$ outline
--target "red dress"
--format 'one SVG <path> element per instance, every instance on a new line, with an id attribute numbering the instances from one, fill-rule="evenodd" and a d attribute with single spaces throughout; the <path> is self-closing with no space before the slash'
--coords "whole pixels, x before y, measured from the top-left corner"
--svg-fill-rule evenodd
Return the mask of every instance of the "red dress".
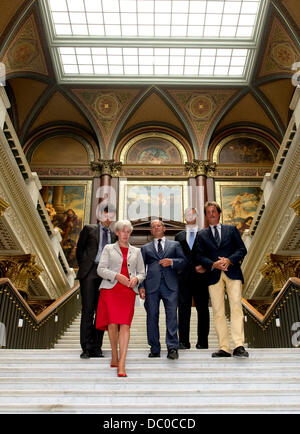
<path id="1" fill-rule="evenodd" d="M 126 324 L 130 326 L 133 318 L 136 294 L 133 289 L 127 287 L 118 282 L 112 289 L 101 288 L 96 317 L 96 328 L 102 330 L 108 330 L 108 324 Z M 121 271 L 120 273 L 129 278 L 127 263 L 128 248 L 120 247 L 123 255 L 123 261 Z"/>

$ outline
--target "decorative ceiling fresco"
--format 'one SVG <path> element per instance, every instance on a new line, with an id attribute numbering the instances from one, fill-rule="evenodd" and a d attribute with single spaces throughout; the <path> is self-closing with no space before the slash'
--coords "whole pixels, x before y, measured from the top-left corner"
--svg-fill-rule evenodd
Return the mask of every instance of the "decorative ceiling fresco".
<path id="1" fill-rule="evenodd" d="M 44 134 L 48 137 L 62 131 L 81 135 L 93 142 L 90 146 L 97 147 L 100 158 L 111 159 L 122 138 L 131 132 L 148 126 L 161 127 L 179 132 L 190 145 L 195 159 L 206 159 L 210 154 L 209 146 L 220 136 L 232 134 L 236 128 L 245 132 L 248 128 L 270 135 L 279 146 L 289 121 L 289 105 L 294 89 L 292 78 L 295 73 L 293 66 L 300 60 L 300 16 L 298 0 L 269 0 L 264 28 L 250 82 L 245 85 L 215 85 L 212 77 L 211 85 L 183 84 L 162 85 L 136 82 L 129 85 L 121 82 L 114 84 L 59 84 L 54 69 L 39 1 L 2 0 L 0 23 L 0 60 L 6 67 L 6 89 L 12 105 L 10 115 L 24 149 L 29 149 L 36 137 L 40 141 Z"/>

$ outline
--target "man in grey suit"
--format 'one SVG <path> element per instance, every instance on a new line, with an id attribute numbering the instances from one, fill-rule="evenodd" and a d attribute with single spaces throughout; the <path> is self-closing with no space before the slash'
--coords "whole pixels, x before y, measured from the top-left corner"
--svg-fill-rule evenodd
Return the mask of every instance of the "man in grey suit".
<path id="1" fill-rule="evenodd" d="M 102 210 L 100 207 L 99 220 L 99 224 L 91 224 L 84 226 L 80 234 L 77 245 L 76 256 L 78 262 L 79 268 L 77 276 L 80 282 L 80 286 L 82 305 L 82 311 L 80 329 L 80 342 L 82 349 L 81 358 L 87 359 L 91 357 L 104 357 L 101 350 L 104 332 L 103 330 L 96 330 L 94 318 L 96 313 L 99 296 L 99 289 L 102 279 L 97 273 L 97 269 L 101 253 L 105 245 L 116 241 L 116 235 L 110 231 L 109 227 L 115 215 L 115 213 L 111 206 L 105 206 Z"/>
<path id="2" fill-rule="evenodd" d="M 140 297 L 145 300 L 145 307 L 147 314 L 147 335 L 150 348 L 149 357 L 160 357 L 160 351 L 161 349 L 159 331 L 159 310 L 160 300 L 163 300 L 166 316 L 166 341 L 169 359 L 178 359 L 178 350 L 179 344 L 177 332 L 177 317 L 178 285 L 177 272 L 181 271 L 185 268 L 186 260 L 179 242 L 166 239 L 164 235 L 166 229 L 162 221 L 154 219 L 151 223 L 151 230 L 154 240 L 141 248 L 141 251 L 146 269 L 146 277 L 142 287 L 139 288 Z"/>

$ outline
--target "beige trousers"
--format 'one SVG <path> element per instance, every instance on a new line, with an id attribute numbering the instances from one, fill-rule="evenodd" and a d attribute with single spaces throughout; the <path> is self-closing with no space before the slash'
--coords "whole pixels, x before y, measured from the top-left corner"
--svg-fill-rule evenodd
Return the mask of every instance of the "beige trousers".
<path id="1" fill-rule="evenodd" d="M 241 301 L 242 295 L 242 282 L 239 280 L 233 280 L 227 277 L 227 276 L 222 270 L 220 280 L 215 284 L 209 286 L 210 297 L 213 311 L 215 326 L 219 343 L 219 348 L 227 352 L 230 352 L 230 342 L 229 335 L 225 313 L 225 302 L 224 298 L 225 292 L 225 287 L 227 293 L 230 307 L 231 329 L 231 336 L 235 349 L 239 346 L 244 346 L 244 326 L 242 305 Z"/>

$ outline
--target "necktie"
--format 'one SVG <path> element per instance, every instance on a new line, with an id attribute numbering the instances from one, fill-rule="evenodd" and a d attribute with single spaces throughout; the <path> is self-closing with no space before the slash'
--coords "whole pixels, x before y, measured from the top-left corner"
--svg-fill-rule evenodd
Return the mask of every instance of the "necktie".
<path id="1" fill-rule="evenodd" d="M 214 226 L 215 233 L 214 238 L 215 236 L 215 240 L 219 248 L 220 244 L 220 238 L 217 226 Z"/>
<path id="2" fill-rule="evenodd" d="M 102 251 L 103 249 L 108 242 L 108 228 L 104 227 L 101 229 L 103 229 L 102 244 Z"/>
<path id="3" fill-rule="evenodd" d="M 164 254 L 161 242 L 163 240 L 159 239 L 158 240 L 158 255 L 161 259 L 163 256 L 163 252 Z"/>
<path id="4" fill-rule="evenodd" d="M 194 242 L 195 237 L 195 233 L 194 231 L 190 231 L 189 236 L 189 240 L 188 245 L 189 243 L 190 250 L 192 250 Z"/>

